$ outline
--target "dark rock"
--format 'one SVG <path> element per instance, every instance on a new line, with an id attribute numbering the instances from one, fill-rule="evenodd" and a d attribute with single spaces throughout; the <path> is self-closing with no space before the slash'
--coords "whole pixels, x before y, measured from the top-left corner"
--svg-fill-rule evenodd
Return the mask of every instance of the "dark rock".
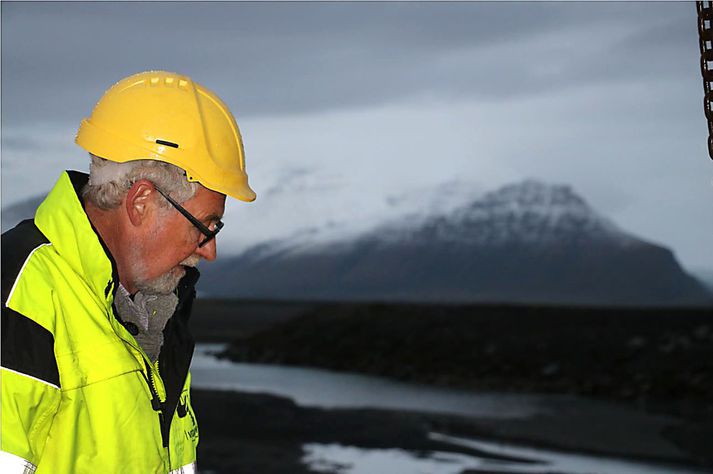
<path id="1" fill-rule="evenodd" d="M 674 306 L 681 305 L 713 307 L 713 295 L 698 281 L 683 270 L 670 250 L 641 240 L 621 230 L 593 210 L 569 188 L 528 181 L 495 191 L 448 214 L 431 218 L 416 224 L 406 220 L 387 224 L 371 232 L 349 239 L 327 244 L 294 243 L 290 240 L 267 242 L 247 250 L 240 256 L 219 261 L 204 270 L 203 286 L 214 295 L 237 297 L 335 301 L 497 302 L 624 306 Z"/>

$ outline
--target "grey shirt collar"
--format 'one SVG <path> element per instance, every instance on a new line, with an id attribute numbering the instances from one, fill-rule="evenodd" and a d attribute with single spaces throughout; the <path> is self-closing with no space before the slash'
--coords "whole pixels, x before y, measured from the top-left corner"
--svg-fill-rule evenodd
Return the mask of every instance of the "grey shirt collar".
<path id="1" fill-rule="evenodd" d="M 115 299 L 115 306 L 119 315 L 123 321 L 133 323 L 138 329 L 138 333 L 134 337 L 153 362 L 157 361 L 163 341 L 163 330 L 167 322 L 174 313 L 179 299 L 174 292 L 167 295 L 145 294 L 138 292 L 132 297 L 123 285 L 119 284 Z"/>

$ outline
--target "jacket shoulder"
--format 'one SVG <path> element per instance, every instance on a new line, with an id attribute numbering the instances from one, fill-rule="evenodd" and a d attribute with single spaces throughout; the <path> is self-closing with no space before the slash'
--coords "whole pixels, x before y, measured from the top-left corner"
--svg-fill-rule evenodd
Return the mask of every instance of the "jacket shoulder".
<path id="1" fill-rule="evenodd" d="M 2 318 L 0 330 L 2 334 L 1 347 L 2 367 L 59 388 L 59 375 L 54 354 L 54 336 L 46 327 L 27 315 L 23 314 L 8 306 L 8 301 L 16 288 L 16 284 L 35 251 L 51 243 L 36 226 L 32 220 L 26 220 L 1 236 L 2 262 L 1 266 L 2 276 Z M 38 307 L 43 307 L 42 298 L 37 298 Z"/>
<path id="2" fill-rule="evenodd" d="M 53 284 L 52 269 L 57 256 L 51 243 L 36 226 L 32 220 L 22 221 L 18 226 L 2 235 L 2 262 L 1 266 L 2 294 L 2 300 L 1 304 L 3 312 L 10 310 L 17 312 L 32 320 L 52 333 L 55 325 L 55 314 L 53 302 Z"/>
<path id="3" fill-rule="evenodd" d="M 2 262 L 1 267 L 2 299 L 4 305 L 7 301 L 8 297 L 13 287 L 15 282 L 21 273 L 29 258 L 36 249 L 42 246 L 50 243 L 46 236 L 39 230 L 32 219 L 28 219 L 23 221 L 12 229 L 2 234 L 1 239 Z"/>

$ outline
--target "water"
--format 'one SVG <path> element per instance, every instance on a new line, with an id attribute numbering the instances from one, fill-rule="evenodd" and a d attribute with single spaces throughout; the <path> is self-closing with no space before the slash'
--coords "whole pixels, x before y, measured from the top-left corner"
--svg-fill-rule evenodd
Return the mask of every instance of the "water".
<path id="1" fill-rule="evenodd" d="M 494 393 L 482 394 L 396 382 L 385 378 L 306 368 L 236 363 L 218 359 L 211 355 L 225 347 L 219 344 L 202 344 L 197 347 L 192 367 L 193 385 L 198 388 L 272 394 L 292 399 L 299 406 L 327 408 L 376 408 L 418 411 L 505 420 L 526 419 L 536 415 L 572 416 L 578 411 L 596 417 L 599 412 L 609 417 L 619 412 L 652 433 L 635 433 L 641 437 L 657 437 L 656 420 L 647 415 L 638 415 L 601 403 L 569 397 L 501 394 Z M 523 474 L 698 474 L 711 471 L 638 462 L 608 457 L 571 453 L 548 449 L 537 449 L 525 446 L 482 439 L 456 437 L 438 433 L 430 433 L 430 439 L 452 445 L 455 450 L 469 449 L 481 452 L 482 456 L 451 452 L 414 453 L 401 449 L 370 449 L 334 444 L 307 443 L 303 445 L 303 463 L 316 473 L 355 474 L 459 474 L 468 468 L 471 472 Z M 510 460 L 494 459 L 499 456 L 507 456 Z"/>
<path id="2" fill-rule="evenodd" d="M 391 409 L 482 417 L 521 418 L 552 411 L 549 399 L 526 395 L 502 394 L 495 393 L 477 394 L 470 392 L 436 388 L 429 386 L 397 382 L 386 378 L 343 373 L 318 369 L 259 364 L 236 363 L 215 358 L 211 354 L 220 351 L 224 346 L 220 344 L 202 344 L 197 347 L 192 366 L 193 387 L 271 394 L 291 398 L 298 406 L 328 408 L 372 408 Z"/>
<path id="3" fill-rule="evenodd" d="M 311 443 L 303 446 L 305 452 L 303 460 L 314 473 L 354 474 L 396 473 L 423 474 L 459 474 L 468 468 L 474 472 L 513 474 L 700 474 L 708 471 L 684 468 L 677 466 L 628 461 L 609 457 L 580 455 L 551 450 L 529 448 L 512 444 L 454 437 L 432 432 L 430 438 L 462 447 L 474 448 L 488 454 L 508 456 L 514 460 L 505 460 L 448 452 L 432 452 L 427 458 L 401 449 L 364 449 L 348 446 Z"/>

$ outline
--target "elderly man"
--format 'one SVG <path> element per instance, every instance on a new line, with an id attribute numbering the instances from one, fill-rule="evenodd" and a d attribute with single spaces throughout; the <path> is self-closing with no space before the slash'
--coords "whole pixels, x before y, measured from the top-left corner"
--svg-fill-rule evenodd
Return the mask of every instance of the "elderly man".
<path id="1" fill-rule="evenodd" d="M 198 432 L 190 400 L 190 364 L 194 343 L 187 326 L 198 277 L 197 261 L 216 259 L 216 235 L 221 229 L 226 195 L 248 202 L 256 198 L 247 181 L 241 137 L 234 117 L 215 94 L 185 76 L 155 70 L 124 78 L 107 91 L 80 127 L 75 141 L 91 154 L 90 174 L 65 171 L 34 216 L 2 235 L 2 427 L 0 473 L 194 473 Z"/>

